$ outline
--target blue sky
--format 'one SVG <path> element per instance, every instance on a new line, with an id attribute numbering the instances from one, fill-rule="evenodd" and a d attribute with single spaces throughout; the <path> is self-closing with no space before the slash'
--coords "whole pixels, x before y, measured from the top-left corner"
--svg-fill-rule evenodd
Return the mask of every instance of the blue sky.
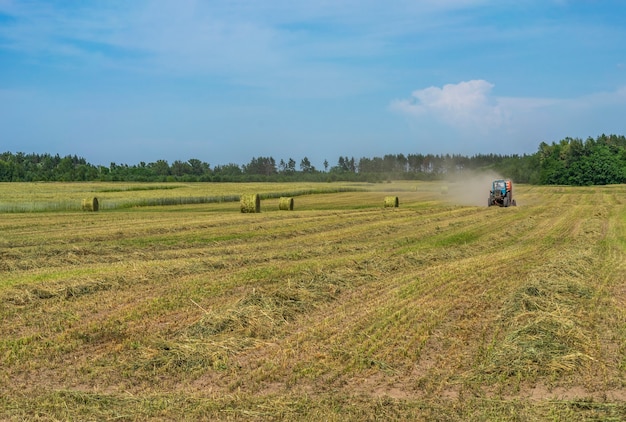
<path id="1" fill-rule="evenodd" d="M 252 157 L 273 156 L 277 161 L 307 157 L 320 170 L 325 159 L 334 166 L 339 156 L 362 157 L 418 153 L 474 155 L 480 153 L 512 154 L 535 153 L 540 142 L 558 141 L 566 137 L 593 138 L 603 133 L 626 135 L 626 1 L 619 0 L 319 0 L 302 1 L 284 0 L 99 0 L 0 0 L 0 151 L 75 154 L 95 164 L 137 164 L 142 161 L 199 159 L 212 165 L 248 163 Z"/>

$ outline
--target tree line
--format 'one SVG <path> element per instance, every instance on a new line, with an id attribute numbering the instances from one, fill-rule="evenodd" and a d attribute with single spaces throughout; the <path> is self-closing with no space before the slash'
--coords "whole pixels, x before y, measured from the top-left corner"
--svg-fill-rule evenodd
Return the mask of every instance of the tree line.
<path id="1" fill-rule="evenodd" d="M 389 154 L 382 157 L 359 158 L 340 156 L 333 166 L 325 159 L 322 169 L 317 169 L 306 156 L 297 162 L 294 158 L 281 159 L 277 162 L 273 157 L 253 157 L 248 164 L 240 165 L 231 163 L 211 167 L 209 163 L 193 158 L 186 161 L 177 160 L 171 163 L 164 160 L 148 163 L 143 162 L 133 165 L 112 163 L 108 166 L 94 165 L 75 155 L 28 154 L 7 152 L 0 154 L 0 182 L 33 181 L 103 181 L 164 182 L 170 181 L 201 182 L 301 181 L 351 181 L 382 182 L 388 180 L 436 180 L 468 171 L 494 171 L 519 183 L 577 185 L 626 183 L 626 137 L 619 135 L 603 135 L 593 139 L 566 138 L 553 144 L 541 143 L 536 153 L 520 155 L 478 154 L 473 156 L 420 154 Z"/>
<path id="2" fill-rule="evenodd" d="M 625 136 L 607 135 L 601 135 L 595 139 L 589 138 L 584 141 L 580 139 L 566 138 L 557 143 L 549 145 L 544 142 L 540 144 L 538 153 L 540 173 L 538 182 L 542 184 L 585 185 L 598 185 L 626 183 L 626 140 Z"/>

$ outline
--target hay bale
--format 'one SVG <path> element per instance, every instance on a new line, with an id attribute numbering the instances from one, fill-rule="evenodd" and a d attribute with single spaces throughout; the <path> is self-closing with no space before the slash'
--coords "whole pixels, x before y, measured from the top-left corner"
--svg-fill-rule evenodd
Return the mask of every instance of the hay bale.
<path id="1" fill-rule="evenodd" d="M 388 196 L 384 198 L 384 206 L 385 208 L 389 207 L 393 207 L 394 208 L 399 207 L 399 198 L 396 196 Z"/>
<path id="2" fill-rule="evenodd" d="M 97 198 L 93 197 L 93 198 L 82 199 L 82 210 L 84 211 L 88 211 L 97 212 L 99 209 L 99 202 Z"/>
<path id="3" fill-rule="evenodd" d="M 294 199 L 291 197 L 280 197 L 279 202 L 279 210 L 290 210 L 290 211 L 294 209 Z"/>
<path id="4" fill-rule="evenodd" d="M 248 194 L 246 195 L 241 195 L 240 201 L 241 211 L 243 213 L 260 213 L 260 198 L 258 194 Z"/>

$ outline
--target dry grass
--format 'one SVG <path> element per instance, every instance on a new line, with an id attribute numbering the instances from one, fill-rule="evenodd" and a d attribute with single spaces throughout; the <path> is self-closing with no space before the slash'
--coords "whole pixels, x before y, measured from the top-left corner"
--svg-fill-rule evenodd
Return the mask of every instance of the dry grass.
<path id="1" fill-rule="evenodd" d="M 232 202 L 114 210 L 97 213 L 63 212 L 2 214 L 0 221 L 0 414 L 4 420 L 173 420 L 620 420 L 625 418 L 626 322 L 626 231 L 625 186 L 582 188 L 516 187 L 518 207 L 504 209 L 450 204 L 437 183 L 360 185 L 372 191 L 298 196 L 298 210 L 283 214 L 272 200 L 259 215 L 242 215 Z M 403 207 L 389 213 L 380 208 L 380 195 L 403 195 Z M 133 192 L 158 196 L 180 188 Z M 309 188 L 298 185 L 279 188 L 294 191 Z M 247 191 L 240 185 L 228 185 L 237 192 Z M 270 193 L 267 187 L 255 186 L 256 191 Z"/>

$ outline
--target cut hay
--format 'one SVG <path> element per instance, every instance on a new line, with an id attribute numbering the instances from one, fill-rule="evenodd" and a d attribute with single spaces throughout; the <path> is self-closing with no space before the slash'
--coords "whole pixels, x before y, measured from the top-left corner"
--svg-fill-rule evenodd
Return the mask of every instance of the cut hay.
<path id="1" fill-rule="evenodd" d="M 248 194 L 246 195 L 242 195 L 240 199 L 241 213 L 260 213 L 260 196 L 257 194 Z"/>
<path id="2" fill-rule="evenodd" d="M 388 196 L 384 198 L 384 206 L 385 208 L 390 207 L 395 208 L 399 207 L 399 198 L 396 196 Z"/>
<path id="3" fill-rule="evenodd" d="M 90 211 L 95 212 L 99 210 L 99 202 L 97 198 L 93 197 L 93 198 L 82 199 L 82 210 L 85 211 Z"/>
<path id="4" fill-rule="evenodd" d="M 279 202 L 279 210 L 288 210 L 290 211 L 294 209 L 294 199 L 291 197 L 280 197 Z"/>
<path id="5" fill-rule="evenodd" d="M 584 323 L 583 315 L 594 295 L 594 290 L 575 280 L 551 279 L 543 277 L 520 286 L 511 296 L 503 309 L 501 324 L 504 329 L 502 339 L 492 348 L 490 358 L 485 360 L 486 366 L 480 370 L 482 374 L 491 374 L 498 376 L 535 378 L 539 376 L 552 376 L 562 373 L 572 373 L 581 370 L 595 360 L 593 356 L 592 328 Z"/>

